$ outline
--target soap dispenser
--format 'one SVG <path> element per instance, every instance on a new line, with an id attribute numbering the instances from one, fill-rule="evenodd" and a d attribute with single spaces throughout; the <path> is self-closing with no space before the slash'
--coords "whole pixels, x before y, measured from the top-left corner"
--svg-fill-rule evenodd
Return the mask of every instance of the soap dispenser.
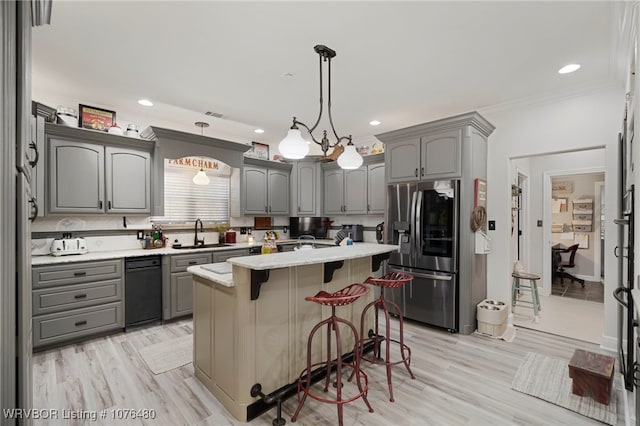
<path id="1" fill-rule="evenodd" d="M 353 241 L 351 235 L 351 233 L 348 233 L 348 235 L 346 245 L 349 246 L 353 245 Z"/>

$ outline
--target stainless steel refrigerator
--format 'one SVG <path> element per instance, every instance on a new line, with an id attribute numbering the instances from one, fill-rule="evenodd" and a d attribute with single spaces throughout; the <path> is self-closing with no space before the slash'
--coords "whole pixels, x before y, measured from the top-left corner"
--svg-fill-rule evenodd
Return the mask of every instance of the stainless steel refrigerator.
<path id="1" fill-rule="evenodd" d="M 459 180 L 439 180 L 425 182 L 387 185 L 387 224 L 386 243 L 398 245 L 398 251 L 391 254 L 388 263 L 389 270 L 408 272 L 414 276 L 414 280 L 400 288 L 386 291 L 385 295 L 402 307 L 404 317 L 428 324 L 445 328 L 452 332 L 458 332 L 458 241 L 459 219 Z"/>

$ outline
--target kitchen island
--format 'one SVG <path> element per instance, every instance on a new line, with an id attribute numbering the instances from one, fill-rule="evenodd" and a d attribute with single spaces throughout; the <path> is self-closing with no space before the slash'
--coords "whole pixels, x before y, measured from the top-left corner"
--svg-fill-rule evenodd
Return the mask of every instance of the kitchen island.
<path id="1" fill-rule="evenodd" d="M 296 382 L 301 372 L 306 366 L 307 337 L 313 326 L 330 315 L 330 308 L 305 301 L 305 297 L 314 295 L 320 291 L 334 292 L 354 283 L 361 283 L 374 272 L 397 246 L 364 243 L 350 246 L 232 258 L 227 261 L 233 266 L 231 274 L 219 268 L 220 273 L 210 271 L 216 266 L 202 265 L 187 268 L 193 275 L 194 370 L 196 376 L 236 418 L 242 421 L 250 421 L 269 407 L 263 401 L 250 395 L 252 386 L 259 383 L 266 394 L 285 389 Z M 371 291 L 352 305 L 337 308 L 337 315 L 349 320 L 358 328 L 363 307 L 375 297 Z M 314 342 L 312 362 L 320 362 L 325 336 Z M 345 337 L 342 345 L 346 353 L 352 350 L 354 341 Z M 372 317 L 368 322 L 367 330 L 372 324 Z"/>

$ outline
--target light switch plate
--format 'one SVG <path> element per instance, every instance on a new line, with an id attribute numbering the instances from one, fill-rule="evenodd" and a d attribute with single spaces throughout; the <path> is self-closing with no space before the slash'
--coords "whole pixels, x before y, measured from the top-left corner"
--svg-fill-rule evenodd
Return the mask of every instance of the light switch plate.
<path id="1" fill-rule="evenodd" d="M 137 239 L 139 240 L 143 240 L 144 238 L 144 231 L 140 230 L 138 230 L 137 233 Z"/>
<path id="2" fill-rule="evenodd" d="M 541 220 L 537 220 L 537 227 L 542 227 L 543 225 L 543 221 Z"/>
<path id="3" fill-rule="evenodd" d="M 496 229 L 496 225 L 495 220 L 489 220 L 488 223 L 488 230 L 494 230 Z"/>

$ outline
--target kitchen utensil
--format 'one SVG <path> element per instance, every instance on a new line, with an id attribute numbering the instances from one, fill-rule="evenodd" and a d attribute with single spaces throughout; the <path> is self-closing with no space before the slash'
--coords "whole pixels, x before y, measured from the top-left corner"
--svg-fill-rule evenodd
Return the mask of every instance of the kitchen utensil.
<path id="1" fill-rule="evenodd" d="M 77 111 L 73 108 L 62 106 L 58 106 L 56 114 L 58 124 L 61 124 L 72 127 L 78 127 L 78 115 Z"/>
<path id="2" fill-rule="evenodd" d="M 127 136 L 132 137 L 138 138 L 139 137 L 139 133 L 136 125 L 131 123 L 127 126 L 126 134 Z"/>

